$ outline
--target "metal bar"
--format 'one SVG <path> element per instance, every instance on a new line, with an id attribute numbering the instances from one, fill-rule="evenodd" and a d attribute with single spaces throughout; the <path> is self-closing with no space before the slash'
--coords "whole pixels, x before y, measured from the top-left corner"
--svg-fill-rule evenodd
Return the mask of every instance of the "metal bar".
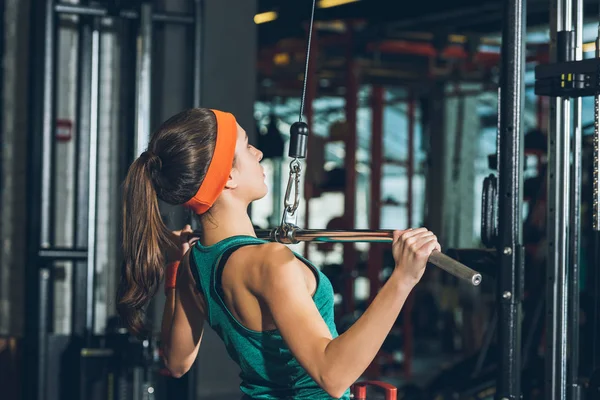
<path id="1" fill-rule="evenodd" d="M 78 31 L 77 71 L 76 116 L 77 132 L 75 136 L 76 144 L 75 159 L 76 171 L 75 194 L 76 192 L 74 242 L 75 246 L 81 248 L 88 246 L 88 225 L 89 219 L 88 215 L 89 201 L 89 172 L 91 111 L 92 95 L 91 89 L 93 36 L 91 22 L 89 17 L 81 18 Z M 86 302 L 87 287 L 86 264 L 83 260 L 73 263 L 71 307 L 71 334 L 83 336 L 85 334 L 87 313 Z"/>
<path id="2" fill-rule="evenodd" d="M 383 103 L 385 91 L 382 86 L 374 86 L 372 90 L 372 131 L 371 156 L 370 197 L 370 228 L 375 230 L 380 228 L 381 210 L 381 191 L 383 148 L 384 105 Z M 370 303 L 374 299 L 380 288 L 379 271 L 382 265 L 382 248 L 373 242 L 369 249 L 369 257 L 367 269 L 367 273 L 370 284 Z"/>
<path id="3" fill-rule="evenodd" d="M 318 29 L 312 24 L 312 31 L 309 33 L 311 37 L 309 51 L 311 56 L 308 61 L 308 67 L 305 78 L 307 82 L 305 104 L 304 108 L 305 112 L 306 123 L 308 127 L 309 133 L 307 140 L 307 157 L 309 157 L 308 153 L 308 149 L 312 148 L 314 141 L 314 137 L 310 133 L 314 126 L 314 109 L 313 104 L 317 96 L 318 84 L 317 66 L 316 62 L 318 58 L 319 44 L 319 40 Z M 314 186 L 310 180 L 304 179 L 305 217 L 305 226 L 310 227 L 310 200 L 313 196 Z M 305 258 L 309 258 L 309 245 L 305 244 L 303 254 Z M 311 29 L 310 24 L 308 29 Z"/>
<path id="4" fill-rule="evenodd" d="M 594 340 L 592 342 L 592 366 L 591 370 L 593 371 L 600 367 L 600 340 L 597 339 L 600 338 L 600 268 L 596 267 L 588 276 L 593 277 L 592 283 L 593 287 L 592 292 L 594 299 L 593 313 L 591 317 L 592 323 L 592 331 Z M 590 265 L 594 265 L 596 266 L 600 265 L 600 232 L 594 232 L 591 236 L 591 241 L 593 252 Z"/>
<path id="5" fill-rule="evenodd" d="M 413 227 L 412 216 L 413 218 L 413 186 L 414 164 L 414 154 L 415 150 L 414 146 L 415 126 L 415 101 L 413 92 L 411 91 L 409 96 L 407 113 L 408 121 L 408 145 L 407 186 L 407 197 L 406 201 L 407 207 L 407 227 Z M 404 355 L 403 366 L 403 372 L 406 379 L 411 377 L 413 349 L 412 309 L 413 311 L 414 297 L 412 291 L 408 297 L 403 312 L 404 335 L 403 346 Z"/>
<path id="6" fill-rule="evenodd" d="M 570 191 L 570 100 L 565 98 L 552 99 L 551 105 L 548 156 L 548 240 L 547 287 L 546 364 L 546 384 L 545 397 L 550 400 L 566 399 L 567 345 L 567 328 L 568 324 L 567 313 L 568 288 L 567 267 L 569 262 L 568 229 L 568 214 Z M 570 52 L 567 46 L 568 41 L 559 40 L 572 29 L 572 0 L 553 0 L 551 11 L 551 24 L 550 59 L 554 62 L 569 61 Z"/>
<path id="7" fill-rule="evenodd" d="M 509 0 L 504 3 L 504 23 L 502 34 L 500 95 L 499 102 L 500 113 L 499 126 L 499 203 L 498 252 L 500 259 L 497 299 L 499 318 L 499 363 L 497 381 L 497 397 L 513 400 L 520 399 L 521 393 L 521 310 L 523 265 L 522 258 L 522 178 L 523 152 L 522 119 L 524 86 L 525 36 L 525 0 Z"/>
<path id="8" fill-rule="evenodd" d="M 202 103 L 202 92 L 201 94 L 202 86 L 202 65 L 203 43 L 203 0 L 194 0 L 194 20 L 193 63 L 193 107 L 200 107 Z"/>
<path id="9" fill-rule="evenodd" d="M 356 207 L 356 167 L 357 127 L 358 93 L 359 86 L 358 77 L 358 66 L 354 58 L 354 34 L 352 25 L 349 23 L 348 30 L 346 56 L 346 96 L 345 113 L 348 130 L 345 143 L 345 153 L 344 164 L 345 176 L 344 199 L 344 222 L 348 228 L 355 227 Z M 354 311 L 354 283 L 353 272 L 356 267 L 357 257 L 356 250 L 353 243 L 348 243 L 343 245 L 343 261 L 345 272 L 343 299 L 344 313 L 349 313 Z"/>
<path id="10" fill-rule="evenodd" d="M 414 159 L 415 147 L 414 143 L 415 131 L 415 99 L 414 94 L 411 90 L 408 101 L 408 154 L 407 177 L 407 184 L 408 188 L 407 193 L 407 227 L 413 227 L 413 187 L 414 163 Z"/>
<path id="11" fill-rule="evenodd" d="M 83 261 L 87 260 L 88 256 L 87 249 L 50 248 L 48 249 L 42 249 L 38 252 L 38 256 L 42 259 L 46 259 L 48 261 Z"/>
<path id="12" fill-rule="evenodd" d="M 371 143 L 371 164 L 369 208 L 370 212 L 369 221 L 369 228 L 375 230 L 380 228 L 381 210 L 381 188 L 382 174 L 384 123 L 384 107 L 385 89 L 381 86 L 373 86 L 371 97 L 372 122 Z M 377 243 L 371 243 L 369 247 L 367 266 L 367 275 L 370 287 L 369 294 L 369 304 L 373 301 L 379 291 L 381 284 L 379 273 L 383 264 L 383 248 Z M 367 371 L 369 377 L 374 378 L 380 375 L 380 365 L 376 358 Z"/>
<path id="13" fill-rule="evenodd" d="M 548 200 L 547 223 L 548 249 L 546 300 L 546 339 L 545 362 L 545 392 L 548 399 L 555 399 L 556 387 L 555 377 L 558 360 L 554 338 L 557 330 L 556 305 L 556 274 L 558 261 L 555 246 L 557 242 L 558 227 L 557 192 L 557 172 L 560 167 L 557 156 L 556 139 L 560 132 L 560 120 L 562 116 L 562 100 L 558 98 L 550 98 L 548 140 Z M 558 52 L 556 48 L 557 32 L 562 29 L 562 20 L 560 16 L 562 9 L 562 0 L 551 0 L 550 5 L 550 43 L 549 52 L 551 61 L 557 61 Z"/>
<path id="14" fill-rule="evenodd" d="M 48 247 L 50 238 L 48 182 L 44 186 L 43 177 L 48 178 L 49 164 L 48 153 L 52 139 L 55 110 L 54 106 L 55 82 L 54 76 L 56 60 L 56 23 L 53 12 L 54 0 L 38 0 L 32 2 L 31 7 L 39 12 L 31 13 L 31 31 L 32 41 L 31 62 L 29 66 L 30 82 L 29 105 L 32 117 L 28 138 L 28 188 L 27 207 L 29 211 L 27 221 L 27 261 L 25 271 L 25 281 L 26 285 L 25 308 L 27 312 L 24 318 L 24 345 L 27 350 L 24 355 L 22 375 L 28 377 L 22 384 L 23 399 L 31 400 L 44 398 L 45 379 L 47 367 L 45 348 L 47 331 L 41 329 L 41 322 L 45 322 L 44 312 L 39 304 L 47 304 L 42 298 L 40 268 L 44 267 L 37 255 L 40 247 Z"/>
<path id="15" fill-rule="evenodd" d="M 592 215 L 592 227 L 595 232 L 600 232 L 600 94 L 594 95 L 594 123 L 593 146 L 593 176 L 592 180 L 593 182 Z M 600 58 L 600 24 L 599 22 L 596 43 L 596 58 Z"/>
<path id="16" fill-rule="evenodd" d="M 146 149 L 149 141 L 150 129 L 151 101 L 151 67 L 152 39 L 153 33 L 151 17 L 152 13 L 152 5 L 149 3 L 143 3 L 141 7 L 140 28 L 140 40 L 138 42 L 138 55 L 137 64 L 138 68 L 137 75 L 136 130 L 134 156 L 137 157 Z"/>
<path id="17" fill-rule="evenodd" d="M 79 5 L 60 3 L 55 5 L 54 10 L 60 14 L 66 14 L 97 17 L 112 17 L 111 13 L 104 7 L 88 5 Z M 162 12 L 158 13 L 154 13 L 151 18 L 153 22 L 171 23 L 174 24 L 191 25 L 195 23 L 195 17 L 184 13 Z M 118 16 L 125 19 L 135 19 L 139 18 L 139 12 L 132 10 L 120 10 Z"/>
<path id="18" fill-rule="evenodd" d="M 39 297 L 39 313 L 38 352 L 38 365 L 37 400 L 45 399 L 47 395 L 47 374 L 46 376 L 48 361 L 48 344 L 49 322 L 48 314 L 50 302 L 50 271 L 46 268 L 39 269 L 39 285 L 38 289 L 40 294 Z"/>
<path id="19" fill-rule="evenodd" d="M 97 197 L 97 176 L 98 154 L 99 106 L 100 64 L 101 45 L 99 26 L 98 21 L 95 21 L 92 33 L 91 70 L 90 93 L 91 91 L 90 116 L 90 129 L 89 133 L 90 141 L 89 163 L 88 210 L 88 218 L 87 247 L 88 249 L 86 283 L 86 336 L 89 341 L 94 333 L 95 309 L 94 299 L 95 297 L 96 232 L 97 218 L 97 209 L 96 205 Z"/>
<path id="20" fill-rule="evenodd" d="M 282 243 L 293 244 L 300 242 L 343 243 L 367 242 L 372 243 L 392 243 L 393 239 L 393 230 L 379 230 L 375 231 L 369 230 L 327 230 L 291 229 L 284 231 L 280 228 L 276 228 L 272 230 L 256 230 L 257 237 L 261 239 L 275 241 Z M 469 282 L 475 286 L 479 285 L 482 279 L 481 274 L 458 262 L 438 251 L 434 251 L 430 257 L 429 262 L 434 265 L 459 278 Z"/>
<path id="21" fill-rule="evenodd" d="M 44 74 L 43 107 L 42 144 L 43 150 L 41 164 L 42 171 L 41 226 L 41 247 L 49 247 L 52 241 L 51 204 L 52 177 L 54 152 L 55 110 L 55 95 L 56 82 L 55 75 L 57 58 L 56 55 L 56 20 L 52 9 L 54 2 L 51 0 L 46 1 L 45 28 Z"/>
<path id="22" fill-rule="evenodd" d="M 582 99 L 577 97 L 574 101 L 573 120 L 573 152 L 571 174 L 572 189 L 571 194 L 571 203 L 569 219 L 570 229 L 569 257 L 571 261 L 571 268 L 569 272 L 568 286 L 568 308 L 567 313 L 569 346 L 571 350 L 567 373 L 568 400 L 579 400 L 581 396 L 581 388 L 579 384 L 579 325 L 580 321 L 579 314 L 579 268 L 581 224 L 581 194 L 582 172 Z M 583 0 L 574 0 L 573 5 L 573 13 L 575 17 L 575 60 L 583 60 Z"/>

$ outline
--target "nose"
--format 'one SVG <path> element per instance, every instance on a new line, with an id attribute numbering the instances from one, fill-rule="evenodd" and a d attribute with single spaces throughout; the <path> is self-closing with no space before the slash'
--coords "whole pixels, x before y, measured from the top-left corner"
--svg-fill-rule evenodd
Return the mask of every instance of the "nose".
<path id="1" fill-rule="evenodd" d="M 257 155 L 258 161 L 260 162 L 263 158 L 263 152 L 258 149 L 255 148 Z"/>

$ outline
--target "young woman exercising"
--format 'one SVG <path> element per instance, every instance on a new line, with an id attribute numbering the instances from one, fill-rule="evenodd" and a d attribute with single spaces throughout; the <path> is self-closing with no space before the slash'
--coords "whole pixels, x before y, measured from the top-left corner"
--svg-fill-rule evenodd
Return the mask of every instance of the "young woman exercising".
<path id="1" fill-rule="evenodd" d="M 124 183 L 123 226 L 123 250 L 125 259 L 119 291 L 118 312 L 133 335 L 143 334 L 143 310 L 158 289 L 166 264 L 165 281 L 166 300 L 161 331 L 164 360 L 172 375 L 178 377 L 186 373 L 197 355 L 206 321 L 222 339 L 231 358 L 241 367 L 241 390 L 247 399 L 349 399 L 349 387 L 359 378 L 375 357 L 398 315 L 409 293 L 422 277 L 429 255 L 440 247 L 433 233 L 423 228 L 395 232 L 392 248 L 395 262 L 395 270 L 366 311 L 349 330 L 338 336 L 334 322 L 334 294 L 329 280 L 307 260 L 280 244 L 257 239 L 247 209 L 249 204 L 267 194 L 260 151 L 248 143 L 248 137 L 232 114 L 208 109 L 192 109 L 180 113 L 169 119 L 153 134 L 147 150 L 131 166 Z M 190 227 L 174 233 L 167 229 L 160 217 L 158 199 L 173 205 L 184 205 L 200 216 L 202 238 L 194 243 L 189 240 Z"/>

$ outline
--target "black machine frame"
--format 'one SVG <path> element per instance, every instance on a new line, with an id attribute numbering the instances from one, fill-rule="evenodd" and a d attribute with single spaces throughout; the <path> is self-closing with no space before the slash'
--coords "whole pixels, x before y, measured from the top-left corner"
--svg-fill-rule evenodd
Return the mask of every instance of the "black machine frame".
<path id="1" fill-rule="evenodd" d="M 26 283 L 23 375 L 23 395 L 25 399 L 49 399 L 49 388 L 57 384 L 58 372 L 49 370 L 49 359 L 57 355 L 51 348 L 59 343 L 65 349 L 65 339 L 56 337 L 52 331 L 52 325 L 54 261 L 73 261 L 72 336 L 76 347 L 80 376 L 70 382 L 72 394 L 81 398 L 90 398 L 86 393 L 85 382 L 93 372 L 85 369 L 92 368 L 96 359 L 113 356 L 110 348 L 103 348 L 99 343 L 106 340 L 94 334 L 95 253 L 97 168 L 100 69 L 101 63 L 100 19 L 109 17 L 129 22 L 127 30 L 135 39 L 129 43 L 121 42 L 127 62 L 122 64 L 124 73 L 134 85 L 122 85 L 120 96 L 130 112 L 129 119 L 136 123 L 125 126 L 125 131 L 135 130 L 135 138 L 126 146 L 132 149 L 125 162 L 131 162 L 143 136 L 148 137 L 151 117 L 151 80 L 153 25 L 158 24 L 175 24 L 190 27 L 190 49 L 193 59 L 191 73 L 190 102 L 192 106 L 200 106 L 201 82 L 203 1 L 190 0 L 190 14 L 159 12 L 154 10 L 151 2 L 141 0 L 130 2 L 106 1 L 103 6 L 86 2 L 76 5 L 50 0 L 32 0 L 31 9 L 36 11 L 31 13 L 30 107 L 31 113 L 29 135 L 28 183 L 27 260 L 25 269 Z M 75 162 L 77 166 L 74 235 L 72 248 L 55 246 L 52 227 L 54 203 L 52 172 L 56 166 L 54 141 L 56 126 L 58 39 L 58 19 L 60 14 L 78 16 L 79 47 L 78 56 L 78 78 L 76 104 L 77 122 L 76 145 L 78 149 Z M 142 43 L 136 53 L 135 37 Z M 140 399 L 141 391 L 135 390 Z M 195 383 L 188 379 L 190 387 Z"/>

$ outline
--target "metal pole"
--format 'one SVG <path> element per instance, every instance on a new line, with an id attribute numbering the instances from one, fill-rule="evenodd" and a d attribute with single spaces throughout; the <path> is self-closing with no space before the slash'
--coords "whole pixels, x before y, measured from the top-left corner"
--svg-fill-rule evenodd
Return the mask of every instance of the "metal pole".
<path id="1" fill-rule="evenodd" d="M 370 203 L 370 225 L 371 229 L 375 230 L 380 228 L 381 211 L 381 185 L 382 173 L 384 122 L 384 106 L 383 102 L 385 89 L 381 86 L 374 86 L 372 90 L 372 120 L 371 165 L 371 175 L 370 180 L 371 184 Z M 370 284 L 370 303 L 374 299 L 380 287 L 379 275 L 379 271 L 382 265 L 382 248 L 373 242 L 369 249 L 369 259 L 367 269 L 367 273 Z"/>
<path id="2" fill-rule="evenodd" d="M 149 141 L 150 131 L 151 101 L 151 66 L 152 44 L 153 29 L 152 18 L 152 4 L 144 2 L 141 6 L 140 15 L 140 40 L 138 41 L 137 74 L 136 131 L 134 146 L 134 156 L 137 157 L 146 149 Z"/>
<path id="3" fill-rule="evenodd" d="M 581 224 L 580 226 L 581 212 L 582 153 L 582 99 L 577 97 L 574 101 L 573 122 L 573 151 L 571 175 L 572 189 L 570 201 L 572 205 L 569 209 L 570 213 L 569 217 L 571 234 L 569 246 L 569 257 L 571 261 L 571 268 L 569 272 L 568 303 L 568 333 L 570 352 L 570 363 L 567 373 L 568 395 L 569 400 L 578 400 L 582 397 L 578 380 L 579 370 L 579 268 Z M 583 0 L 577 0 L 573 1 L 575 20 L 575 60 L 583 60 L 582 38 L 583 26 Z"/>
<path id="4" fill-rule="evenodd" d="M 38 351 L 39 357 L 38 361 L 40 370 L 38 378 L 37 393 L 37 399 L 41 400 L 46 398 L 47 394 L 47 374 L 46 376 L 48 360 L 48 342 L 49 324 L 48 305 L 51 301 L 50 297 L 51 285 L 50 271 L 46 268 L 41 268 L 39 271 L 38 289 L 40 294 L 39 297 L 39 324 L 38 343 L 39 349 Z"/>
<path id="5" fill-rule="evenodd" d="M 47 0 L 45 7 L 45 45 L 43 93 L 43 110 L 42 141 L 42 148 L 45 150 L 42 152 L 41 179 L 42 190 L 41 207 L 41 240 L 40 245 L 42 248 L 51 246 L 53 232 L 51 211 L 53 158 L 54 154 L 55 110 L 55 94 L 56 82 L 55 78 L 56 62 L 56 18 L 53 10 L 54 4 L 54 0 Z"/>
<path id="6" fill-rule="evenodd" d="M 355 226 L 356 200 L 356 155 L 357 133 L 358 89 L 359 88 L 357 72 L 358 67 L 354 59 L 354 42 L 353 27 L 351 22 L 348 27 L 348 39 L 346 53 L 346 98 L 345 113 L 348 130 L 346 138 L 344 167 L 345 171 L 344 221 L 347 227 L 351 228 Z M 343 302 L 345 314 L 354 311 L 354 273 L 356 266 L 356 250 L 353 243 L 348 243 L 343 245 L 343 262 L 346 275 L 344 282 Z"/>
<path id="7" fill-rule="evenodd" d="M 570 186 L 570 131 L 571 127 L 570 114 L 570 98 L 556 98 L 551 101 L 548 155 L 548 229 L 547 310 L 546 338 L 547 342 L 546 359 L 546 398 L 552 400 L 566 399 L 567 347 L 567 310 L 568 291 L 567 268 L 569 262 L 568 229 Z M 551 11 L 551 43 L 550 48 L 551 62 L 571 61 L 570 37 L 572 26 L 572 0 L 553 0 Z"/>
<path id="8" fill-rule="evenodd" d="M 75 214 L 74 229 L 74 240 L 75 246 L 81 248 L 88 247 L 89 202 L 90 170 L 89 172 L 91 115 L 92 93 L 92 63 L 93 35 L 92 22 L 89 17 L 80 17 L 78 40 L 77 65 L 78 84 L 76 98 L 76 120 L 77 128 L 75 138 L 75 144 L 77 151 L 75 152 L 76 178 L 75 186 L 76 200 L 74 206 Z M 71 331 L 73 335 L 85 336 L 87 316 L 87 262 L 80 261 L 75 263 L 72 278 L 72 286 L 73 290 L 71 304 L 72 308 L 71 319 Z"/>
<path id="9" fill-rule="evenodd" d="M 593 199 L 592 212 L 593 216 L 592 227 L 595 232 L 600 232 L 600 94 L 594 95 L 594 126 L 593 149 Z M 596 58 L 600 58 L 600 24 L 599 22 L 598 30 L 598 34 L 596 42 Z"/>
<path id="10" fill-rule="evenodd" d="M 305 78 L 307 83 L 306 89 L 305 108 L 305 121 L 311 133 L 314 126 L 314 109 L 313 105 L 317 95 L 318 85 L 317 64 L 319 45 L 318 29 L 314 25 L 309 25 L 307 29 L 311 30 L 309 34 L 311 38 L 309 51 L 310 55 L 308 67 Z M 305 226 L 310 227 L 310 199 L 314 196 L 314 184 L 305 178 L 304 185 Z M 308 149 L 312 148 L 314 141 L 314 134 L 309 134 L 307 140 L 307 145 Z M 309 245 L 305 244 L 303 254 L 305 258 L 309 258 Z M 307 150 L 307 157 L 310 157 Z"/>
<path id="11" fill-rule="evenodd" d="M 27 262 L 25 270 L 26 291 L 25 300 L 24 341 L 25 351 L 22 373 L 29 379 L 23 380 L 23 398 L 28 400 L 43 399 L 46 393 L 46 376 L 47 366 L 46 357 L 48 329 L 47 317 L 50 306 L 45 295 L 47 294 L 43 271 L 47 271 L 47 262 L 39 257 L 40 248 L 48 248 L 51 244 L 52 227 L 50 219 L 52 150 L 55 121 L 55 94 L 56 48 L 57 34 L 53 0 L 32 1 L 32 8 L 40 11 L 32 14 L 31 25 L 32 45 L 30 71 L 30 92 L 29 99 L 32 118 L 30 124 L 28 161 L 27 166 L 28 193 L 27 206 L 29 211 L 27 221 Z"/>
<path id="12" fill-rule="evenodd" d="M 372 118 L 371 147 L 370 200 L 369 205 L 370 214 L 369 223 L 370 228 L 374 230 L 380 228 L 381 210 L 381 188 L 382 172 L 384 124 L 384 105 L 385 89 L 381 86 L 377 85 L 372 88 L 371 102 Z M 371 243 L 369 249 L 367 267 L 367 276 L 369 280 L 370 287 L 369 294 L 369 304 L 373 301 L 381 286 L 379 275 L 383 264 L 383 250 L 379 244 L 375 243 Z M 380 364 L 376 361 L 371 364 L 368 372 L 370 377 L 375 377 L 380 375 Z"/>
<path id="13" fill-rule="evenodd" d="M 407 185 L 407 227 L 413 228 L 412 216 L 413 212 L 413 187 L 414 165 L 414 154 L 415 150 L 414 146 L 415 126 L 415 100 L 412 90 L 408 100 L 408 146 Z M 408 379 L 411 375 L 412 366 L 413 348 L 412 309 L 413 311 L 414 296 L 411 291 L 406 301 L 403 311 L 404 337 L 403 346 L 404 353 L 403 370 L 404 376 Z"/>
<path id="14" fill-rule="evenodd" d="M 525 2 L 521 0 L 509 0 L 504 3 L 504 24 L 502 37 L 501 64 L 501 71 L 499 135 L 499 227 L 498 254 L 500 254 L 500 263 L 498 285 L 499 338 L 500 360 L 498 371 L 497 394 L 498 398 L 519 399 L 521 394 L 521 310 L 523 263 L 522 238 L 522 162 L 523 154 L 522 120 L 524 81 Z"/>
<path id="15" fill-rule="evenodd" d="M 375 231 L 369 230 L 316 230 L 302 229 L 290 226 L 284 226 L 269 230 L 256 230 L 257 238 L 289 244 L 295 244 L 301 242 L 344 243 L 369 242 L 370 243 L 391 243 L 393 239 L 393 230 L 379 230 Z M 435 251 L 429 258 L 430 263 L 461 279 L 467 281 L 476 286 L 481 283 L 482 278 L 479 273 L 447 256 L 440 252 Z"/>
<path id="16" fill-rule="evenodd" d="M 197 108 L 201 106 L 202 72 L 202 61 L 203 39 L 203 0 L 194 0 L 194 45 L 193 52 L 194 56 L 193 67 L 193 107 Z"/>
<path id="17" fill-rule="evenodd" d="M 88 204 L 87 239 L 88 259 L 87 257 L 86 292 L 86 338 L 90 341 L 94 332 L 95 306 L 94 302 L 95 286 L 95 263 L 97 212 L 96 202 L 97 198 L 97 175 L 99 112 L 100 59 L 101 49 L 100 34 L 98 21 L 94 21 L 94 28 L 92 34 L 91 69 L 90 92 L 91 93 L 90 104 L 90 121 L 89 140 L 90 148 L 88 160 L 89 170 Z M 91 342 L 87 344 L 91 347 Z"/>

